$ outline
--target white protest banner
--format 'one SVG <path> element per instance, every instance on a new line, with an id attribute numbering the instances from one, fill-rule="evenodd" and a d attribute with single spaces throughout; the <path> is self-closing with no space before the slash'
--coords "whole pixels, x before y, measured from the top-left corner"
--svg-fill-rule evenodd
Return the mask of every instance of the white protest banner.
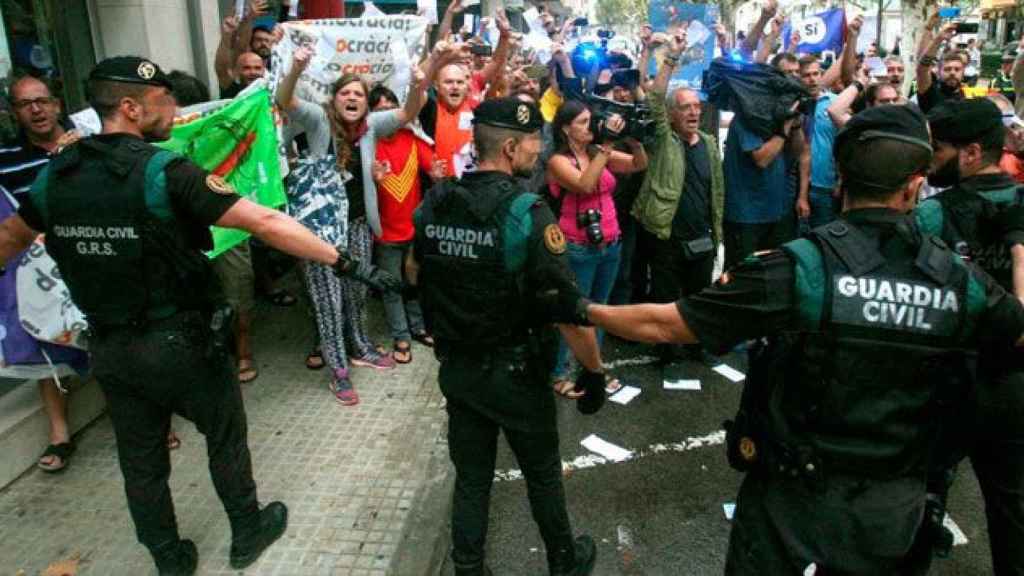
<path id="1" fill-rule="evenodd" d="M 84 315 L 72 301 L 69 291 L 62 278 L 55 262 L 48 254 L 41 242 L 36 242 L 30 247 L 19 267 L 16 283 L 17 287 L 18 313 L 22 327 L 37 340 L 84 349 L 84 332 L 88 327 Z"/>
<path id="2" fill-rule="evenodd" d="M 403 100 L 407 90 L 410 75 L 408 70 L 397 70 L 401 65 L 406 67 L 419 60 L 418 56 L 423 46 L 427 20 L 421 16 L 407 15 L 373 17 L 315 20 L 283 23 L 284 38 L 275 46 L 272 57 L 272 83 L 275 87 L 290 67 L 294 50 L 301 46 L 310 46 L 316 53 L 297 83 L 296 96 L 302 99 L 319 103 L 328 100 L 332 83 L 345 73 L 359 74 L 371 83 L 382 82 Z M 395 51 L 403 48 L 405 57 L 396 56 Z"/>
<path id="3" fill-rule="evenodd" d="M 430 25 L 436 25 L 439 23 L 438 14 L 437 0 L 417 0 L 417 13 L 425 17 Z"/>

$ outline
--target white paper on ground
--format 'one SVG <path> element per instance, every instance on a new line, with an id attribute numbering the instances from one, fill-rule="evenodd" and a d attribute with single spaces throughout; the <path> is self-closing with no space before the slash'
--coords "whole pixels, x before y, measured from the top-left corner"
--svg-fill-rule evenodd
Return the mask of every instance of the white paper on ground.
<path id="1" fill-rule="evenodd" d="M 594 434 L 592 434 L 580 442 L 582 446 L 591 451 L 598 454 L 607 459 L 614 462 L 620 462 L 628 459 L 634 456 L 632 452 L 602 439 Z"/>
<path id="2" fill-rule="evenodd" d="M 663 380 L 663 388 L 667 390 L 701 390 L 701 384 L 700 380 L 694 379 L 682 379 L 678 380 Z"/>
<path id="3" fill-rule="evenodd" d="M 733 382 L 742 382 L 746 378 L 745 374 L 725 364 L 721 364 L 711 369 Z"/>
<path id="4" fill-rule="evenodd" d="M 735 503 L 724 503 L 723 508 L 724 514 L 727 520 L 732 520 L 734 516 L 736 505 Z"/>
<path id="5" fill-rule="evenodd" d="M 641 389 L 637 387 L 625 385 L 614 394 L 607 399 L 625 406 L 627 404 L 641 393 Z"/>

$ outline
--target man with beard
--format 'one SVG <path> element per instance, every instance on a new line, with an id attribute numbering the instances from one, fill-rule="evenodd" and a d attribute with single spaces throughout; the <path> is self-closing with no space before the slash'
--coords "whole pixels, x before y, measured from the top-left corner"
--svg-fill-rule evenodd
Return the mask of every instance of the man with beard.
<path id="1" fill-rule="evenodd" d="M 597 547 L 589 536 L 573 537 L 566 508 L 559 451 L 555 397 L 546 383 L 554 361 L 552 320 L 536 307 L 543 293 L 551 291 L 579 296 L 566 260 L 566 241 L 547 205 L 537 195 L 525 193 L 514 177 L 530 175 L 540 149 L 543 120 L 537 105 L 514 98 L 498 98 L 481 103 L 472 123 L 479 160 L 478 169 L 457 181 L 442 181 L 425 199 L 415 214 L 415 236 L 412 257 L 407 260 L 407 277 L 418 286 L 427 328 L 436 340 L 435 352 L 441 363 L 438 378 L 449 417 L 449 452 L 456 471 L 451 525 L 453 549 L 451 554 L 456 576 L 490 576 L 484 557 L 490 492 L 493 481 L 499 429 L 510 444 L 526 479 L 531 510 L 545 544 L 549 571 L 552 576 L 586 576 L 593 570 Z M 603 367 L 593 330 L 572 326 L 558 327 L 584 367 L 579 381 L 554 392 L 578 400 L 581 413 L 595 413 L 605 400 Z"/>
<path id="2" fill-rule="evenodd" d="M 237 57 L 232 76 L 223 77 L 218 74 L 218 80 L 221 98 L 233 98 L 254 81 L 264 76 L 266 71 L 263 60 L 255 52 L 244 52 Z"/>
<path id="3" fill-rule="evenodd" d="M 987 98 L 945 102 L 933 109 L 929 116 L 935 153 L 929 178 L 933 185 L 953 187 L 920 204 L 915 216 L 923 231 L 940 236 L 954 250 L 978 264 L 1006 289 L 1013 290 L 1012 258 L 997 225 L 1013 206 L 1021 205 L 1022 191 L 999 166 L 1006 133 L 999 108 Z M 1024 387 L 1024 362 L 1019 351 L 1008 347 L 995 346 L 981 349 L 978 364 L 982 385 L 978 387 L 969 452 L 985 501 L 994 573 L 999 575 L 1024 573 L 1024 496 Z"/>
<path id="4" fill-rule="evenodd" d="M 928 29 L 922 32 L 920 56 L 916 69 L 918 103 L 922 111 L 927 113 L 934 107 L 947 100 L 959 100 L 964 98 L 962 83 L 964 78 L 965 60 L 962 54 L 953 50 L 947 50 L 942 56 L 940 63 L 940 79 L 936 79 L 931 69 L 936 63 L 936 55 L 941 46 L 951 41 L 956 34 L 956 23 L 947 23 L 933 39 Z"/>

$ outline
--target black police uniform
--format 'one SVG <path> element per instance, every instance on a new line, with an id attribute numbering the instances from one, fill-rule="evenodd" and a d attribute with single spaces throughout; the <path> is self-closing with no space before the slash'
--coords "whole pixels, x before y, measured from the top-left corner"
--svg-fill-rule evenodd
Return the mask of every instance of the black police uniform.
<path id="1" fill-rule="evenodd" d="M 527 483 L 531 509 L 544 541 L 552 574 L 570 573 L 575 564 L 572 533 L 562 483 L 555 400 L 547 379 L 556 352 L 552 329 L 531 307 L 532 295 L 548 289 L 577 292 L 564 258 L 565 242 L 549 208 L 535 195 L 527 194 L 514 177 L 505 173 L 484 171 L 465 174 L 461 181 L 441 183 L 430 192 L 416 213 L 414 254 L 419 266 L 418 281 L 425 322 L 436 341 L 435 352 L 440 362 L 439 383 L 447 402 L 450 456 L 457 472 L 452 514 L 453 561 L 459 574 L 484 574 L 484 549 L 499 430 L 503 432 L 515 454 Z M 476 111 L 474 123 L 497 123 L 527 132 L 539 130 L 541 120 L 537 109 L 511 98 L 484 102 Z"/>
<path id="2" fill-rule="evenodd" d="M 958 310 L 966 309 L 966 274 L 954 273 L 940 281 L 913 266 L 925 242 L 896 232 L 897 226 L 913 227 L 904 215 L 885 209 L 851 211 L 813 236 L 824 263 L 816 283 L 825 300 L 818 302 L 819 328 L 803 323 L 813 305 L 800 295 L 809 278 L 792 247 L 748 259 L 729 272 L 728 280 L 678 302 L 680 313 L 701 342 L 712 351 L 725 351 L 745 340 L 774 334 L 768 345 L 753 353 L 745 392 L 761 399 L 742 427 L 730 427 L 731 459 L 740 458 L 748 472 L 739 493 L 726 566 L 726 574 L 800 574 L 813 562 L 826 574 L 893 574 L 912 569 L 907 563 L 925 506 L 924 482 L 934 433 L 930 426 L 941 400 L 937 393 L 951 383 L 945 376 L 965 374 L 957 357 L 942 359 L 949 348 L 965 354 L 970 347 L 955 340 L 963 328 L 959 312 L 933 308 L 934 294 L 956 294 Z M 985 283 L 987 338 L 1011 342 L 1021 334 L 1021 308 L 997 286 Z M 929 303 L 921 308 L 900 303 L 907 288 L 929 298 Z M 953 253 L 936 245 L 927 253 L 952 265 Z M 944 333 L 931 336 L 919 329 L 926 323 Z M 869 266 L 858 268 L 857 254 L 868 257 Z M 889 288 L 881 289 L 881 279 L 889 279 Z M 839 244 L 854 248 L 836 252 Z M 928 357 L 944 360 L 931 365 Z"/>
<path id="3" fill-rule="evenodd" d="M 210 327 L 219 291 L 202 250 L 213 248 L 209 227 L 240 199 L 229 185 L 178 155 L 157 148 L 128 133 L 107 133 L 83 140 L 61 152 L 39 175 L 18 213 L 29 226 L 46 234 L 48 251 L 57 262 L 72 298 L 89 320 L 89 348 L 93 370 L 104 392 L 115 433 L 128 503 L 139 541 L 151 550 L 162 573 L 189 573 L 189 563 L 194 567 L 195 545 L 180 540 L 168 480 L 171 468 L 166 440 L 173 412 L 191 420 L 206 437 L 212 481 L 228 515 L 233 530 L 232 565 L 243 561 L 242 537 L 258 532 L 261 518 L 247 440 L 246 417 L 238 384 L 224 340 Z M 138 58 L 122 57 L 102 62 L 90 78 L 164 86 L 165 77 L 154 64 Z"/>
<path id="4" fill-rule="evenodd" d="M 979 375 L 985 384 L 977 387 L 975 418 L 958 423 L 971 436 L 970 458 L 984 497 L 994 574 L 1024 574 L 1024 422 L 1024 357 L 1018 349 L 1008 346 L 982 348 L 978 363 Z M 939 235 L 955 250 L 987 272 L 1008 291 L 1013 291 L 1011 258 L 998 221 L 1008 208 L 1024 204 L 1024 191 L 1005 172 L 964 177 L 957 185 L 922 203 L 916 211 L 918 222 L 931 233 Z M 929 114 L 934 139 L 956 144 L 976 141 L 988 131 L 1002 129 L 1000 110 L 985 98 L 941 105 Z"/>
<path id="5" fill-rule="evenodd" d="M 921 235 L 912 217 L 886 208 L 857 209 L 774 252 L 749 257 L 711 288 L 677 303 L 681 315 L 702 344 L 712 351 L 725 351 L 743 340 L 769 336 L 751 352 L 749 375 L 737 419 L 726 424 L 730 464 L 748 473 L 740 489 L 726 564 L 726 574 L 802 574 L 813 563 L 822 573 L 862 575 L 916 573 L 928 566 L 913 550 L 926 505 L 926 481 L 939 428 L 953 392 L 972 385 L 969 359 L 980 337 L 1002 344 L 1016 341 L 1024 327 L 1024 308 L 987 276 L 968 267 L 936 238 Z M 854 138 L 852 145 L 869 146 L 874 138 L 898 139 L 927 147 L 928 136 L 921 113 L 902 107 L 880 107 L 856 115 L 837 137 L 837 150 Z M 887 185 L 867 181 L 844 175 L 848 192 L 855 185 L 894 190 L 903 183 Z"/>

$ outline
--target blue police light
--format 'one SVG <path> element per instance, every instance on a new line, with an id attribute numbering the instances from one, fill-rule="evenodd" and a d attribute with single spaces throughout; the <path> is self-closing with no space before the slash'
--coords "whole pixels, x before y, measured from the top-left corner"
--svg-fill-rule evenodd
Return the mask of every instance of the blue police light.
<path id="1" fill-rule="evenodd" d="M 730 58 L 735 62 L 743 62 L 743 57 L 741 53 L 738 49 L 735 49 L 730 52 Z"/>
<path id="2" fill-rule="evenodd" d="M 595 49 L 586 48 L 581 51 L 581 54 L 584 60 L 592 60 L 596 59 L 598 55 Z"/>

